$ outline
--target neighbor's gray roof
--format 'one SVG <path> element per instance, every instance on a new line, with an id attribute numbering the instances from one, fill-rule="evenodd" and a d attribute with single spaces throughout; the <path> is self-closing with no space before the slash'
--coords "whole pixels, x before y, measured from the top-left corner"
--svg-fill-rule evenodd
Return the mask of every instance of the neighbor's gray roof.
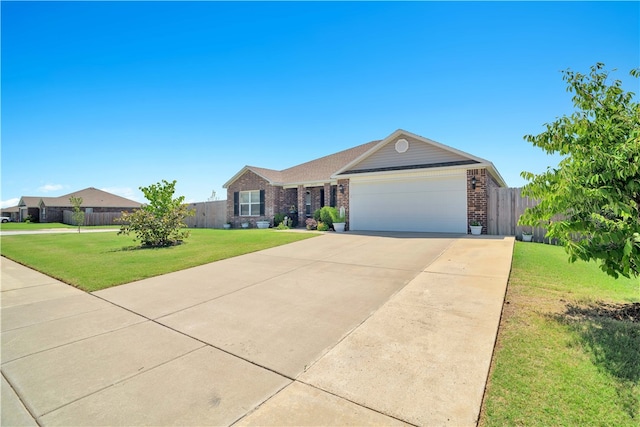
<path id="1" fill-rule="evenodd" d="M 319 182 L 330 181 L 333 174 L 378 144 L 381 140 L 376 140 L 314 160 L 286 169 L 280 171 L 252 166 L 246 166 L 237 174 L 224 185 L 226 187 L 234 181 L 247 170 L 249 170 L 268 180 L 271 184 L 288 185 L 312 182 Z"/>
<path id="2" fill-rule="evenodd" d="M 70 197 L 74 196 L 83 198 L 82 207 L 104 207 L 127 208 L 138 208 L 142 205 L 138 202 L 91 187 L 57 197 L 22 196 L 18 206 L 22 206 L 39 208 L 41 202 L 48 207 L 71 207 Z"/>
<path id="3" fill-rule="evenodd" d="M 31 208 L 31 207 L 35 208 L 39 207 L 39 204 L 40 200 L 45 199 L 50 199 L 52 198 L 33 196 L 22 196 L 19 202 L 18 206 L 25 206 Z"/>
<path id="4" fill-rule="evenodd" d="M 127 208 L 139 208 L 141 203 L 91 187 L 71 193 L 55 198 L 41 198 L 45 206 L 50 207 L 71 207 L 70 197 L 82 197 L 82 207 L 104 207 Z"/>

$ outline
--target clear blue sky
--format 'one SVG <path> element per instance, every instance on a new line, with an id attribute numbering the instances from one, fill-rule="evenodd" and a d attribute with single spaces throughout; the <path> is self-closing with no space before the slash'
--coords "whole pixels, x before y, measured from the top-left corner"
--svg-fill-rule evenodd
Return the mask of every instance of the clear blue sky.
<path id="1" fill-rule="evenodd" d="M 603 3 L 367 2 L 344 3 L 252 2 L 1 2 L 2 35 L 2 85 L 1 206 L 15 205 L 20 196 L 57 196 L 92 186 L 144 202 L 139 188 L 163 180 L 177 180 L 177 193 L 192 201 L 205 201 L 214 189 L 221 200 L 227 197 L 222 185 L 246 164 L 275 169 L 282 169 L 389 135 L 398 127 L 492 161 L 510 186 L 522 186 L 521 170 L 539 173 L 558 162 L 523 140 L 523 135 L 541 133 L 545 124 L 574 110 L 559 71 L 569 68 L 586 73 L 595 62 L 604 62 L 627 89 L 638 93 L 638 83 L 627 72 L 640 65 L 640 2 Z"/>

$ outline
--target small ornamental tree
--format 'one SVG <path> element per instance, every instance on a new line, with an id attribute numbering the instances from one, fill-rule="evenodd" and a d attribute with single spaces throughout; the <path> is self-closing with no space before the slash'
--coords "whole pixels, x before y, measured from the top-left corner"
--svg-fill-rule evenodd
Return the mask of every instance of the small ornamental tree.
<path id="1" fill-rule="evenodd" d="M 160 247 L 176 245 L 189 236 L 189 232 L 185 230 L 184 218 L 194 214 L 184 203 L 184 196 L 174 198 L 176 180 L 170 182 L 163 180 L 159 183 L 140 188 L 149 203 L 144 205 L 139 209 L 131 213 L 124 212 L 118 220 L 122 224 L 118 234 L 136 234 L 134 240 L 140 241 L 143 246 L 154 247 Z"/>
<path id="2" fill-rule="evenodd" d="M 537 136 L 527 135 L 524 139 L 550 153 L 558 153 L 563 157 L 557 168 L 548 168 L 546 172 L 538 175 L 527 172 L 521 174 L 528 182 L 523 189 L 523 195 L 539 200 L 540 204 L 526 210 L 520 220 L 523 225 L 547 227 L 547 237 L 560 239 L 573 262 L 578 259 L 598 261 L 602 270 L 612 276 L 637 277 L 640 273 L 640 105 L 634 101 L 634 93 L 623 91 L 620 80 L 608 81 L 609 73 L 603 70 L 604 65 L 598 62 L 587 75 L 567 70 L 562 74 L 577 110 L 571 115 L 559 118 L 554 122 L 546 125 L 546 130 Z M 631 75 L 638 78 L 640 70 L 631 70 Z"/>
<path id="3" fill-rule="evenodd" d="M 69 200 L 73 207 L 73 211 L 72 216 L 73 221 L 78 227 L 78 231 L 80 234 L 80 227 L 84 224 L 85 218 L 85 212 L 81 210 L 81 206 L 84 200 L 80 197 L 76 197 L 72 196 Z"/>

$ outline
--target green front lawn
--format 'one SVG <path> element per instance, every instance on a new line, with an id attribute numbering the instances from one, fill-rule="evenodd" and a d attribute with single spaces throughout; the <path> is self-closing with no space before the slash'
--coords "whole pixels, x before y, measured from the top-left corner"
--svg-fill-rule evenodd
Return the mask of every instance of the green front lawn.
<path id="1" fill-rule="evenodd" d="M 181 245 L 166 248 L 142 249 L 128 236 L 118 236 L 117 232 L 21 235 L 5 236 L 1 237 L 0 254 L 86 291 L 94 291 L 215 261 L 236 256 L 317 236 L 317 233 L 293 233 L 254 229 L 248 230 L 231 230 L 191 229 L 191 236 Z"/>
<path id="2" fill-rule="evenodd" d="M 6 223 L 0 223 L 0 230 L 5 231 L 30 231 L 47 229 L 66 228 L 76 228 L 76 226 L 69 225 L 60 223 L 38 223 L 16 222 L 8 222 Z"/>
<path id="3" fill-rule="evenodd" d="M 10 222 L 6 223 L 0 223 L 0 231 L 33 231 L 64 228 L 65 229 L 77 229 L 77 226 L 69 225 L 61 223 L 37 223 L 15 222 Z M 89 229 L 120 228 L 120 225 L 105 225 L 101 226 L 82 226 L 81 230 Z"/>
<path id="4" fill-rule="evenodd" d="M 562 248 L 548 245 L 516 242 L 511 274 L 493 363 L 480 421 L 480 426 L 578 426 L 591 425 L 614 426 L 640 426 L 640 324 L 637 317 L 632 323 L 621 307 L 637 309 L 628 303 L 640 302 L 640 281 L 621 278 L 616 280 L 602 273 L 594 263 L 568 263 L 566 254 Z"/>

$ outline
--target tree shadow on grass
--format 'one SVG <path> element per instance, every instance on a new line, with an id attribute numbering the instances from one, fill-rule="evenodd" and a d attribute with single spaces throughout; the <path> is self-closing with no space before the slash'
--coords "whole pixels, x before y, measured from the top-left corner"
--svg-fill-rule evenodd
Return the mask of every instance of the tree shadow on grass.
<path id="1" fill-rule="evenodd" d="M 622 304 L 613 304 L 602 302 L 597 302 L 586 305 L 567 304 L 565 313 L 554 316 L 560 322 L 567 325 L 578 334 L 580 343 L 591 353 L 591 359 L 597 367 L 606 371 L 618 380 L 617 390 L 621 403 L 628 414 L 634 419 L 640 416 L 640 347 L 640 303 Z"/>
<path id="2" fill-rule="evenodd" d="M 187 242 L 180 241 L 174 244 L 165 246 L 159 246 L 137 245 L 125 246 L 109 250 L 108 252 L 123 252 L 136 251 L 169 250 L 182 245 Z"/>

